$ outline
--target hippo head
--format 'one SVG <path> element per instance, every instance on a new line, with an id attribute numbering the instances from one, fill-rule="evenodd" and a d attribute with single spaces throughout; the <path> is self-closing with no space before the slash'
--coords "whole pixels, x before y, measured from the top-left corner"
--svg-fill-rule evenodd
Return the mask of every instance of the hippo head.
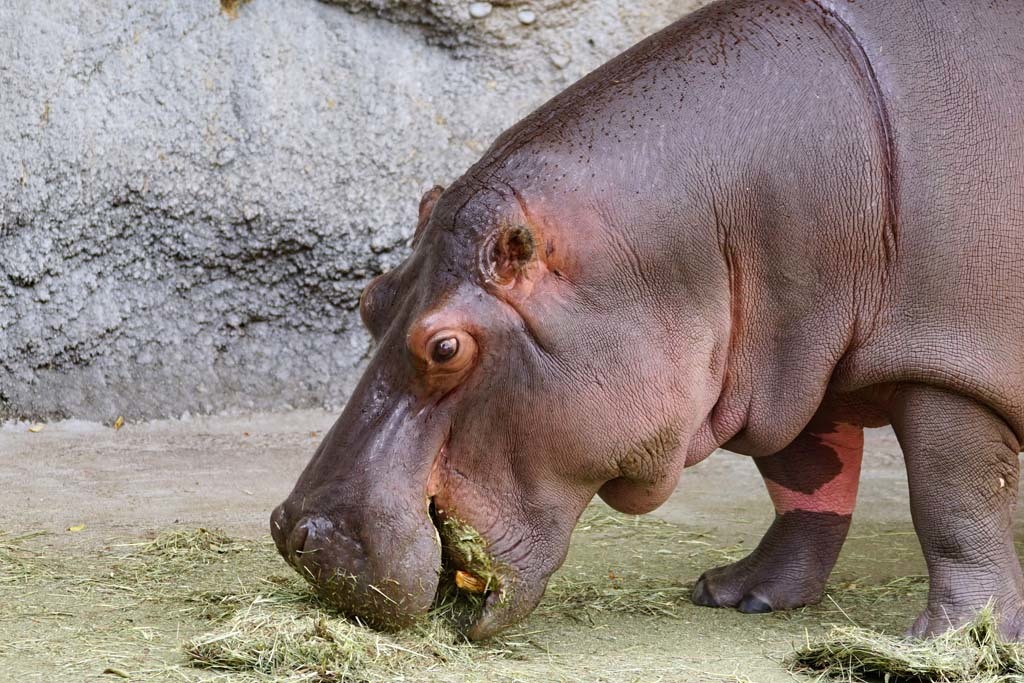
<path id="1" fill-rule="evenodd" d="M 423 198 L 412 254 L 401 266 L 373 280 L 362 294 L 359 311 L 377 343 L 375 353 L 342 415 L 324 439 L 287 500 L 271 515 L 272 532 L 280 552 L 315 588 L 320 596 L 347 614 L 380 629 L 405 627 L 429 611 L 444 577 L 457 568 L 478 579 L 484 598 L 465 631 L 473 640 L 488 637 L 528 615 L 540 599 L 550 576 L 563 563 L 574 524 L 596 492 L 622 512 L 639 513 L 654 509 L 673 491 L 693 440 L 710 407 L 705 390 L 717 334 L 699 332 L 685 310 L 657 310 L 645 281 L 623 243 L 609 238 L 595 211 L 464 180 L 445 192 L 436 187 Z"/>

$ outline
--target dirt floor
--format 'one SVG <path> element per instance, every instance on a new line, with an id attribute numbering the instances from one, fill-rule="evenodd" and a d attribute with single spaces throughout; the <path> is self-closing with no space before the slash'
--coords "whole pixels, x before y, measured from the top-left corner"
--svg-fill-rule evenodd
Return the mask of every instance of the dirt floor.
<path id="1" fill-rule="evenodd" d="M 335 415 L 305 410 L 286 414 L 166 421 L 113 428 L 73 421 L 47 425 L 35 434 L 23 422 L 0 426 L 0 680 L 277 681 L 282 675 L 201 670 L 188 666 L 181 643 L 221 627 L 224 603 L 259 594 L 260 587 L 293 580 L 291 572 L 273 551 L 267 530 L 268 513 L 286 494 Z M 618 515 L 597 504 L 585 515 L 566 565 L 555 578 L 539 611 L 512 634 L 467 659 L 434 662 L 404 680 L 497 681 L 772 681 L 811 680 L 787 672 L 782 662 L 793 647 L 839 623 L 854 623 L 891 632 L 902 631 L 921 607 L 926 589 L 923 561 L 911 528 L 901 455 L 890 430 L 870 432 L 855 524 L 822 604 L 789 613 L 754 616 L 691 606 L 688 593 L 700 571 L 741 557 L 759 538 L 772 516 L 767 496 L 750 460 L 724 452 L 686 473 L 674 497 L 656 513 L 642 520 Z M 196 555 L 150 555 L 144 542 L 173 530 L 218 529 L 229 538 Z"/>

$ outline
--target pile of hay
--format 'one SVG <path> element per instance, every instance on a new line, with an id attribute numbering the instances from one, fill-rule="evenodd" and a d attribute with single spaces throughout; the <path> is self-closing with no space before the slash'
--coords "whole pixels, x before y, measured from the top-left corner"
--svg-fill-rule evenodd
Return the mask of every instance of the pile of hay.
<path id="1" fill-rule="evenodd" d="M 440 602 L 432 615 L 417 626 L 396 634 L 380 633 L 341 616 L 324 605 L 297 574 L 242 582 L 232 592 L 194 592 L 189 600 L 200 605 L 202 613 L 220 624 L 214 631 L 188 640 L 182 647 L 191 667 L 221 671 L 246 672 L 272 677 L 274 681 L 330 683 L 345 681 L 375 682 L 428 679 L 442 665 L 457 664 L 466 670 L 512 653 L 516 642 L 473 647 L 460 634 L 452 618 L 463 615 L 462 609 L 455 609 L 456 595 Z M 234 540 L 216 531 L 197 529 L 163 534 L 150 542 L 138 546 L 134 557 L 142 561 L 138 568 L 152 572 L 153 559 L 165 567 L 182 562 L 200 566 L 220 556 L 257 549 L 250 543 Z"/>
<path id="2" fill-rule="evenodd" d="M 204 528 L 171 531 L 160 534 L 150 541 L 123 547 L 137 547 L 141 555 L 158 556 L 166 559 L 181 558 L 193 561 L 202 558 L 208 554 L 226 554 L 244 551 L 250 544 L 243 541 L 236 540 L 217 530 L 208 530 Z"/>
<path id="3" fill-rule="evenodd" d="M 1020 646 L 1000 642 L 992 609 L 987 609 L 972 623 L 934 639 L 922 640 L 888 636 L 866 629 L 855 627 L 836 627 L 821 641 L 807 644 L 796 651 L 787 662 L 792 671 L 805 673 L 817 673 L 847 681 L 883 681 L 887 683 L 916 682 L 965 683 L 1024 683 L 1024 650 Z"/>
<path id="4" fill-rule="evenodd" d="M 380 633 L 348 620 L 324 608 L 299 580 L 288 580 L 255 594 L 207 596 L 210 601 L 237 606 L 219 629 L 188 641 L 182 646 L 191 666 L 224 671 L 244 671 L 274 676 L 275 680 L 324 682 L 357 681 L 366 682 L 428 679 L 432 670 L 455 663 L 469 670 L 483 662 L 507 656 L 514 651 L 507 643 L 472 647 L 445 619 L 433 618 L 398 634 Z"/>
<path id="5" fill-rule="evenodd" d="M 450 576 L 442 577 L 442 589 L 430 617 L 414 627 L 396 634 L 381 633 L 344 618 L 319 601 L 298 575 L 242 584 L 236 592 L 195 594 L 191 598 L 203 606 L 203 613 L 217 620 L 221 626 L 182 645 L 191 666 L 222 671 L 249 672 L 291 682 L 380 681 L 417 681 L 443 678 L 444 672 L 460 671 L 460 680 L 474 670 L 493 673 L 495 664 L 540 648 L 522 628 L 483 644 L 470 644 L 460 633 L 471 614 L 477 613 L 483 596 L 456 590 Z M 537 614 L 579 621 L 590 620 L 591 612 L 676 617 L 689 606 L 690 587 L 676 581 L 635 574 L 622 575 L 556 576 Z M 241 547 L 230 539 L 203 530 L 172 536 L 166 534 L 140 548 L 140 554 L 178 557 L 191 554 L 190 561 L 201 561 L 203 555 L 231 552 Z M 446 552 L 458 551 L 461 566 L 469 566 L 483 580 L 493 579 L 494 569 L 475 553 L 481 542 L 463 529 L 453 527 L 445 532 Z M 607 515 L 588 515 L 583 528 L 604 534 L 620 527 L 624 536 L 633 537 L 637 532 L 664 533 L 673 528 L 655 521 L 616 520 Z M 457 542 L 470 548 L 449 548 Z"/>
<path id="6" fill-rule="evenodd" d="M 464 598 L 444 595 L 427 620 L 412 628 L 396 634 L 383 634 L 346 619 L 320 604 L 298 576 L 264 584 L 258 592 L 195 596 L 212 608 L 206 613 L 224 615 L 224 626 L 187 642 L 183 648 L 192 666 L 225 671 L 246 671 L 270 675 L 292 681 L 366 681 L 425 680 L 432 671 L 453 663 L 465 671 L 537 648 L 528 635 L 514 631 L 501 639 L 483 644 L 470 644 L 460 633 L 465 613 Z M 554 581 L 539 611 L 540 615 L 557 613 L 577 621 L 592 611 L 675 617 L 688 605 L 690 588 L 645 577 L 604 577 L 593 580 L 565 578 Z"/>

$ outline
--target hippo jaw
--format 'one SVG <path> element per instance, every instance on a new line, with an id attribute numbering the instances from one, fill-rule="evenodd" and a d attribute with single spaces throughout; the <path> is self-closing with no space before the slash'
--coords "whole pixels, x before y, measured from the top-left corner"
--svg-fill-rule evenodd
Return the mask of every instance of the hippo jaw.
<path id="1" fill-rule="evenodd" d="M 471 640 L 487 639 L 516 624 L 532 612 L 543 595 L 550 575 L 561 562 L 551 566 L 549 571 L 538 571 L 530 566 L 531 548 L 522 539 L 507 545 L 518 550 L 515 561 L 509 551 L 499 556 L 493 552 L 494 543 L 485 539 L 472 525 L 455 516 L 447 514 L 442 508 L 433 507 L 442 547 L 442 569 L 435 605 L 442 613 L 448 612 L 458 629 Z M 473 581 L 476 585 L 465 585 L 461 581 Z M 509 532 L 502 536 L 509 539 L 515 532 Z M 523 566 L 513 565 L 516 560 Z"/>

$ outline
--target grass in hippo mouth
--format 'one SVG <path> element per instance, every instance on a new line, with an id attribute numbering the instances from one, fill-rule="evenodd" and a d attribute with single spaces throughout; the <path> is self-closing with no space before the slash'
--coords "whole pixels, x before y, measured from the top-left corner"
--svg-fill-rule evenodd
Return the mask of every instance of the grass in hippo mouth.
<path id="1" fill-rule="evenodd" d="M 438 588 L 431 617 L 449 622 L 462 633 L 483 614 L 489 595 L 499 590 L 502 602 L 510 599 L 509 587 L 501 580 L 504 566 L 493 558 L 488 551 L 486 542 L 472 526 L 455 517 L 439 518 L 432 507 L 431 514 L 437 527 L 442 549 L 442 564 Z"/>

